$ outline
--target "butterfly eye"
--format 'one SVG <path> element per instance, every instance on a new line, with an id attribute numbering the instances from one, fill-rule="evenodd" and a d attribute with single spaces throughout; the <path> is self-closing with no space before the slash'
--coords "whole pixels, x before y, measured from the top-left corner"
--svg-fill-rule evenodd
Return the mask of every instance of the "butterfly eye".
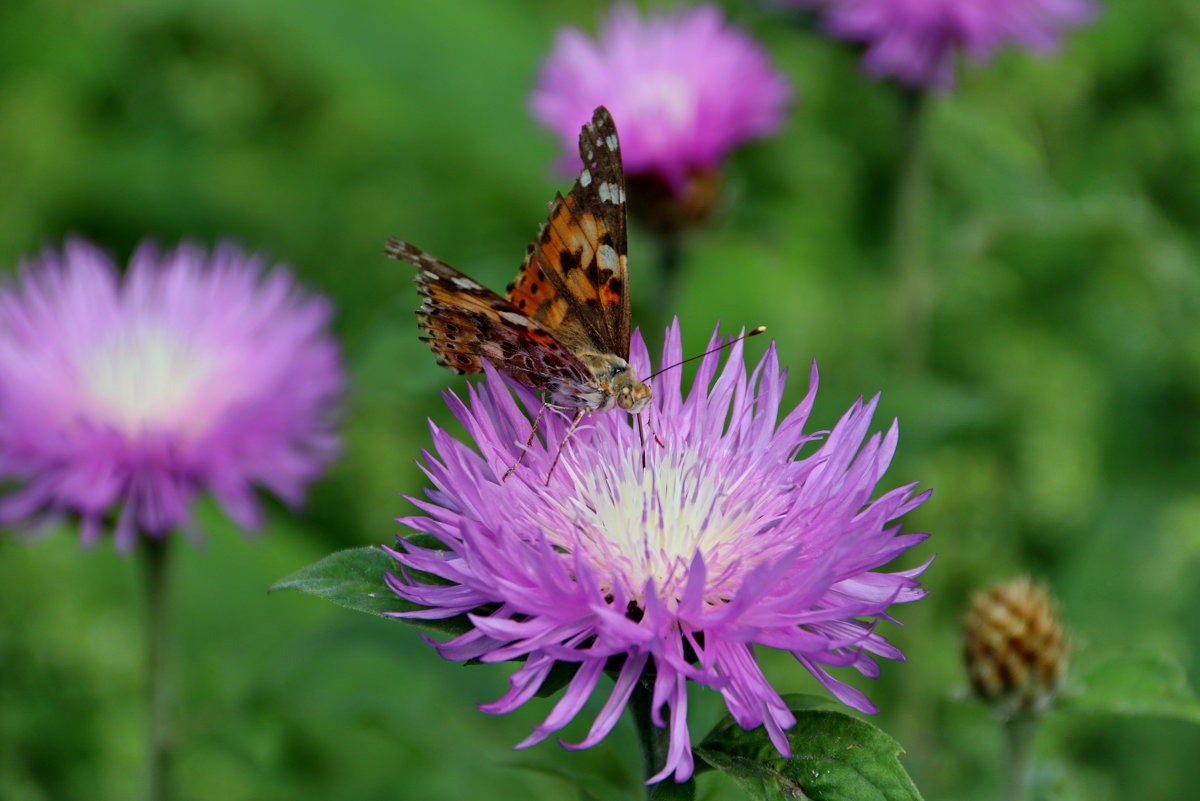
<path id="1" fill-rule="evenodd" d="M 611 369 L 611 374 L 614 378 L 625 373 L 629 369 L 627 364 L 614 364 Z"/>

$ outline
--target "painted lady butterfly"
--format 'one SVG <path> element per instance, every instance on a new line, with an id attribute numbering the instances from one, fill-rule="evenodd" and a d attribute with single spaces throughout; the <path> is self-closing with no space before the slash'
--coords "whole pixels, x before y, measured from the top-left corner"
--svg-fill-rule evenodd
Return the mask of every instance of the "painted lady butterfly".
<path id="1" fill-rule="evenodd" d="M 649 404 L 652 390 L 635 376 L 628 362 L 630 342 L 630 304 L 628 296 L 625 185 L 616 127 L 608 110 L 601 105 L 580 132 L 579 150 L 584 166 L 568 196 L 557 195 L 535 241 L 528 248 L 523 265 L 504 298 L 454 268 L 406 242 L 390 239 L 385 253 L 419 267 L 416 279 L 423 303 L 417 313 L 423 337 L 440 364 L 462 374 L 481 372 L 483 358 L 519 382 L 546 394 L 550 406 L 577 409 L 572 429 L 586 412 L 604 412 L 618 407 L 637 414 Z"/>

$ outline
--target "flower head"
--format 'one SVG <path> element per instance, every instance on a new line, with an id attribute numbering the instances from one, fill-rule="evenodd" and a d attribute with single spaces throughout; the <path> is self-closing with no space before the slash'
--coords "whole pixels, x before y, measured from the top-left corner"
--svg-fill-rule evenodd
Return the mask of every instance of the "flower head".
<path id="1" fill-rule="evenodd" d="M 925 500 L 910 484 L 871 498 L 897 444 L 897 428 L 866 437 L 876 401 L 857 401 L 826 436 L 803 430 L 816 395 L 815 365 L 806 398 L 780 421 L 785 379 L 772 346 L 748 377 L 739 342 L 720 371 L 718 353 L 703 357 L 690 392 L 682 393 L 679 369 L 656 378 L 648 422 L 663 446 L 647 435 L 644 447 L 627 414 L 589 414 L 570 438 L 547 487 L 545 478 L 570 423 L 550 413 L 542 416 L 543 443 L 535 442 L 512 477 L 502 480 L 530 433 L 529 415 L 541 404 L 521 387 L 522 410 L 496 373 L 450 405 L 472 439 L 474 448 L 435 426 L 426 471 L 434 485 L 427 500 L 413 500 L 425 514 L 400 521 L 439 540 L 442 548 L 426 548 L 402 541 L 394 556 L 404 570 L 388 579 L 396 594 L 428 608 L 407 616 L 442 619 L 468 612 L 474 629 L 436 647 L 447 659 L 526 660 L 510 679 L 511 690 L 484 711 L 506 713 L 533 697 L 557 661 L 579 666 L 561 701 L 521 747 L 538 742 L 571 721 L 590 695 L 612 657 L 623 659 L 615 687 L 586 737 L 571 748 L 592 746 L 609 732 L 639 679 L 653 683 L 653 722 L 670 726 L 670 755 L 654 782 L 671 774 L 684 781 L 693 770 L 687 716 L 687 681 L 716 688 L 741 727 L 765 725 L 780 753 L 789 753 L 784 733 L 796 720 L 756 663 L 754 645 L 787 650 L 837 698 L 860 711 L 875 712 L 864 694 L 828 674 L 827 667 L 853 667 L 869 677 L 879 673 L 871 654 L 901 660 L 902 654 L 874 629 L 892 604 L 918 600 L 924 593 L 914 578 L 924 570 L 875 571 L 927 535 L 902 533 L 891 522 Z M 682 354 L 678 326 L 669 331 L 662 362 L 675 364 Z M 630 361 L 641 376 L 649 372 L 649 356 L 638 334 Z M 410 571 L 423 571 L 450 583 L 424 583 Z"/>
<path id="2" fill-rule="evenodd" d="M 767 136 L 780 126 L 791 92 L 785 78 L 772 67 L 763 49 L 746 35 L 725 25 L 719 8 L 707 4 L 672 15 L 639 17 L 635 7 L 616 6 L 596 42 L 572 27 L 559 32 L 554 51 L 545 62 L 531 102 L 535 117 L 562 138 L 566 153 L 573 159 L 580 126 L 590 120 L 594 108 L 603 104 L 611 111 L 619 129 L 626 172 L 631 176 L 656 175 L 676 191 L 684 188 L 692 175 L 714 170 L 732 149 L 750 139 Z"/>
<path id="3" fill-rule="evenodd" d="M 1020 714 L 1040 713 L 1052 705 L 1059 693 L 1067 667 L 1068 645 L 1063 623 L 1049 591 L 1026 578 L 1018 579 L 994 585 L 973 597 L 963 623 L 963 654 L 972 687 L 978 697 L 994 706 L 1000 716 L 1007 719 Z"/>
<path id="4" fill-rule="evenodd" d="M 826 6 L 826 27 L 832 36 L 866 44 L 864 67 L 875 77 L 893 77 L 905 85 L 945 89 L 954 84 L 955 60 L 960 54 L 979 62 L 986 62 L 1001 46 L 1012 44 L 1037 51 L 1053 51 L 1057 46 L 1062 30 L 1088 22 L 1096 13 L 1092 0 L 792 0 L 807 5 Z"/>
<path id="5" fill-rule="evenodd" d="M 198 492 L 211 491 L 231 518 L 244 527 L 256 527 L 261 514 L 253 487 L 264 486 L 289 503 L 300 502 L 305 486 L 318 475 L 336 451 L 335 408 L 343 383 L 338 349 L 326 331 L 330 311 L 326 301 L 300 293 L 284 269 L 265 273 L 260 262 L 226 243 L 210 254 L 189 244 L 164 254 L 147 243 L 137 250 L 124 277 L 104 253 L 82 240 L 71 240 L 60 253 L 49 251 L 23 267 L 16 285 L 0 290 L 0 476 L 18 485 L 0 501 L 0 521 L 6 524 L 62 515 L 78 516 L 85 544 L 98 540 L 108 520 L 115 520 L 116 547 L 131 549 L 139 534 L 160 539 L 177 527 L 193 534 L 189 511 Z"/>

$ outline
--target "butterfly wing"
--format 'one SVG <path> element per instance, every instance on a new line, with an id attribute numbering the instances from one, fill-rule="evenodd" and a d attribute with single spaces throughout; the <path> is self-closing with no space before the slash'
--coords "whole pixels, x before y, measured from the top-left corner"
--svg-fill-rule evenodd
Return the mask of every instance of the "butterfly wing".
<path id="1" fill-rule="evenodd" d="M 615 124 L 606 107 L 596 108 L 592 121 L 581 129 L 578 148 L 584 166 L 568 196 L 557 195 L 551 205 L 549 217 L 528 252 L 518 275 L 508 288 L 508 297 L 515 309 L 537 321 L 568 347 L 628 358 L 630 341 L 630 305 L 627 290 L 627 246 L 624 174 Z"/>
<path id="2" fill-rule="evenodd" d="M 422 338 L 434 353 L 439 364 L 462 374 L 482 372 L 482 359 L 486 358 L 498 369 L 530 387 L 555 394 L 587 383 L 590 373 L 579 359 L 540 324 L 515 308 L 510 302 L 454 268 L 406 242 L 392 238 L 386 245 L 386 254 L 419 267 L 415 280 L 424 303 L 417 312 Z"/>

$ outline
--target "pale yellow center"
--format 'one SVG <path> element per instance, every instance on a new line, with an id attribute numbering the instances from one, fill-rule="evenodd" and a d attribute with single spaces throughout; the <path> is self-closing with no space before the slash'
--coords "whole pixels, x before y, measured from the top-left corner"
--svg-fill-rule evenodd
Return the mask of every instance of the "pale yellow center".
<path id="1" fill-rule="evenodd" d="M 682 590 L 689 566 L 698 551 L 708 567 L 709 590 L 717 594 L 729 575 L 724 553 L 743 551 L 738 545 L 755 524 L 753 504 L 732 502 L 729 497 L 746 478 L 724 476 L 712 467 L 712 461 L 690 452 L 678 452 L 663 459 L 652 469 L 643 469 L 637 458 L 578 476 L 579 489 L 564 501 L 566 514 L 574 519 L 576 542 L 560 541 L 570 551 L 582 545 L 588 559 L 608 586 L 620 576 L 637 600 L 647 579 L 653 579 L 656 589 L 669 606 Z M 747 562 L 755 561 L 752 554 L 746 554 Z"/>
<path id="2" fill-rule="evenodd" d="M 118 332 L 81 354 L 76 364 L 83 381 L 83 390 L 98 419 L 127 433 L 159 428 L 187 429 L 194 428 L 195 419 L 189 423 L 188 414 L 203 386 L 212 377 L 217 361 L 212 353 L 161 325 L 144 323 Z"/>
<path id="3" fill-rule="evenodd" d="M 628 101 L 632 117 L 659 119 L 667 123 L 663 134 L 669 136 L 676 136 L 678 131 L 688 129 L 694 122 L 696 111 L 696 99 L 692 83 L 670 70 L 645 75 L 629 88 L 630 94 Z"/>

